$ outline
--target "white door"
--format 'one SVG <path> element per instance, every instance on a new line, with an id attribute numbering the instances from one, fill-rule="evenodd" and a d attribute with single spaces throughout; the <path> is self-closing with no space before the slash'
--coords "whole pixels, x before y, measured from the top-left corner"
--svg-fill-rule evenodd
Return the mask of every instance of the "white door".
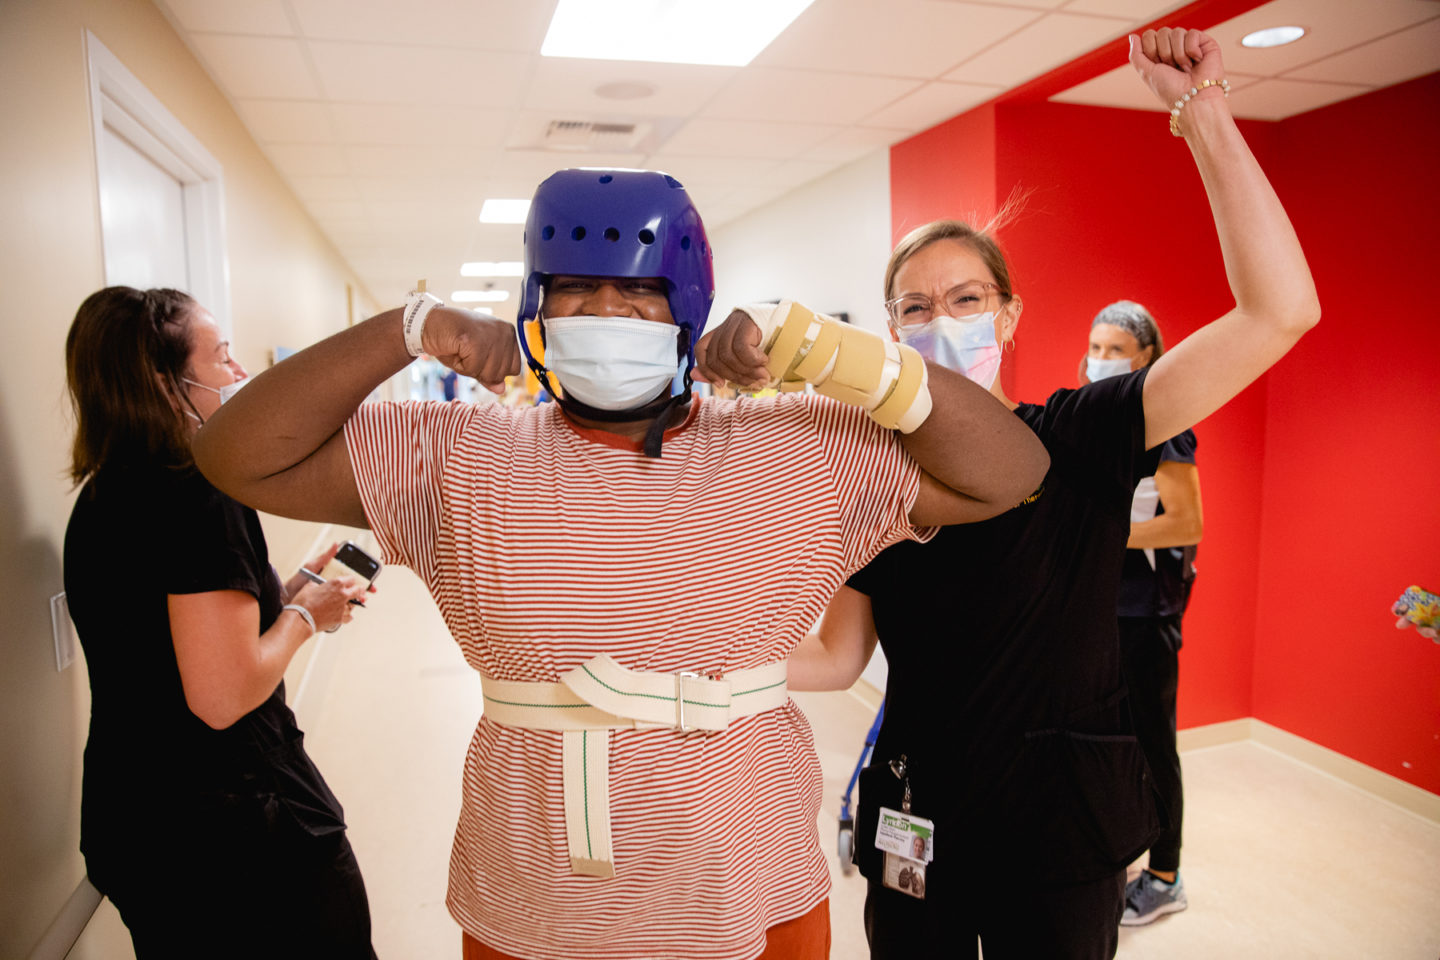
<path id="1" fill-rule="evenodd" d="M 128 285 L 136 288 L 169 287 L 191 291 L 191 274 L 188 263 L 184 187 L 180 181 L 107 124 L 102 127 L 98 172 L 106 285 Z"/>

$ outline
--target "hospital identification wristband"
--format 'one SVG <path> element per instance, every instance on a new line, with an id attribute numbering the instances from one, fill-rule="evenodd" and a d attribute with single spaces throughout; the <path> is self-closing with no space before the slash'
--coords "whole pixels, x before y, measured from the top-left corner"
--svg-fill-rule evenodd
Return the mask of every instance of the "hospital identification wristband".
<path id="1" fill-rule="evenodd" d="M 422 352 L 422 334 L 425 320 L 429 312 L 437 306 L 444 306 L 443 301 L 431 294 L 418 290 L 411 293 L 407 299 L 402 318 L 405 345 L 408 353 L 413 357 L 418 357 Z"/>
<path id="2" fill-rule="evenodd" d="M 282 607 L 282 612 L 286 610 L 295 612 L 308 624 L 312 637 L 317 631 L 317 626 L 313 616 L 307 608 L 297 604 L 287 604 Z"/>

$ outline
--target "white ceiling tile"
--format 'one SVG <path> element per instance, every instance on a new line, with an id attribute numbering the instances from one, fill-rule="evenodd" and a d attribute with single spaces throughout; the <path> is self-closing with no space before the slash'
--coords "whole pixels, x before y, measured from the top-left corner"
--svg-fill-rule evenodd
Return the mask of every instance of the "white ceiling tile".
<path id="1" fill-rule="evenodd" d="M 1064 12 L 1090 14 L 1128 19 L 1137 24 L 1148 23 L 1157 19 L 1163 15 L 1188 5 L 1188 0 L 1128 0 L 1070 0 L 1064 7 Z"/>
<path id="2" fill-rule="evenodd" d="M 822 0 L 814 4 L 752 62 L 752 67 L 780 67 L 916 78 L 934 78 L 1042 15 L 1040 11 L 996 5 L 928 0 Z"/>
<path id="3" fill-rule="evenodd" d="M 422 179 L 433 177 L 461 177 L 478 174 L 480 170 L 475 157 L 464 150 L 439 148 L 438 144 L 429 149 L 417 150 L 412 146 L 385 145 L 351 146 L 343 148 L 351 172 L 358 177 L 374 178 L 383 177 L 408 177 Z"/>
<path id="4" fill-rule="evenodd" d="M 297 143 L 332 143 L 336 140 L 326 104 L 315 101 L 271 100 L 242 99 L 235 102 L 247 128 L 260 143 L 278 142 Z"/>
<path id="5" fill-rule="evenodd" d="M 339 143 L 359 145 L 383 145 L 414 144 L 417 130 L 430 130 L 438 144 L 459 146 L 500 146 L 509 120 L 509 112 L 501 109 L 421 104 L 387 104 L 331 103 L 329 111 Z"/>
<path id="6" fill-rule="evenodd" d="M 912 130 L 908 128 L 898 129 L 888 128 L 846 127 L 833 136 L 823 141 L 801 155 L 800 159 L 829 162 L 838 166 L 850 163 L 878 149 L 885 148 L 909 136 Z"/>
<path id="7" fill-rule="evenodd" d="M 290 185 L 300 200 L 307 205 L 313 201 L 354 200 L 362 198 L 355 178 L 334 176 L 295 176 L 289 178 Z"/>
<path id="8" fill-rule="evenodd" d="M 191 41 L 222 88 L 234 99 L 261 98 L 304 100 L 315 100 L 321 97 L 302 53 L 299 40 L 214 34 L 190 34 Z"/>
<path id="9" fill-rule="evenodd" d="M 947 81 L 1016 86 L 1088 52 L 1107 40 L 1126 34 L 1130 22 L 1109 18 L 1054 13 L 1046 16 L 967 61 L 944 76 Z M 1124 62 L 1126 55 L 1123 45 L 1116 44 L 1116 62 Z"/>
<path id="10" fill-rule="evenodd" d="M 1238 97 L 1232 85 L 1232 108 L 1237 116 L 1250 119 L 1269 120 L 1280 120 L 1369 92 L 1372 88 L 1364 86 L 1280 79 L 1261 79 L 1245 88 L 1243 97 Z"/>
<path id="11" fill-rule="evenodd" d="M 791 121 L 838 124 L 852 123 L 918 88 L 920 84 L 914 80 L 756 67 L 743 72 L 701 110 L 699 116 L 711 119 L 737 119 L 784 122 Z"/>
<path id="12" fill-rule="evenodd" d="M 717 186 L 730 187 L 756 181 L 779 165 L 779 161 L 762 158 L 722 158 L 703 156 L 650 156 L 643 161 L 649 168 L 661 170 L 677 179 L 690 191 L 702 188 L 712 188 Z"/>
<path id="13" fill-rule="evenodd" d="M 1440 69 L 1440 19 L 1436 19 L 1286 73 L 1284 79 L 1301 79 L 1385 86 L 1405 81 Z"/>
<path id="14" fill-rule="evenodd" d="M 752 122 L 731 120 L 695 119 L 685 124 L 655 155 L 659 157 L 682 156 L 743 157 L 778 160 L 786 160 L 797 156 L 837 132 L 837 127 L 817 124 Z"/>
<path id="15" fill-rule="evenodd" d="M 174 20 L 186 31 L 199 32 L 240 33 L 254 35 L 288 36 L 295 34 L 281 0 L 248 0 L 242 4 L 231 0 L 156 0 L 157 6 L 170 12 Z"/>
<path id="16" fill-rule="evenodd" d="M 581 119 L 593 119 L 614 115 L 639 116 L 685 116 L 709 100 L 739 72 L 738 68 L 726 67 L 540 57 L 536 61 L 522 104 L 525 109 L 550 113 L 569 112 Z M 594 91 L 608 84 L 644 84 L 654 89 L 651 95 L 633 99 L 611 99 L 599 96 Z"/>
<path id="17" fill-rule="evenodd" d="M 364 222 L 368 217 L 365 204 L 358 200 L 312 200 L 307 203 L 308 209 L 317 220 L 329 222 L 346 222 L 355 221 Z"/>
<path id="18" fill-rule="evenodd" d="M 1132 109 L 1166 113 L 1170 106 L 1161 103 L 1127 63 L 1049 98 L 1053 102 Z M 1230 73 L 1232 110 L 1236 116 L 1252 116 L 1243 112 L 1246 101 L 1245 90 L 1263 79 Z"/>
<path id="19" fill-rule="evenodd" d="M 478 189 L 474 178 L 462 178 L 418 177 L 402 175 L 393 177 L 375 178 L 356 178 L 353 182 L 361 198 L 369 202 L 419 202 L 436 199 L 448 199 L 453 202 L 472 204 L 477 215 L 484 193 Z"/>
<path id="20" fill-rule="evenodd" d="M 498 153 L 489 173 L 492 177 L 528 183 L 530 187 L 516 197 L 529 197 L 539 183 L 556 171 L 576 167 L 614 167 L 631 168 L 638 167 L 644 158 L 642 154 L 596 153 L 567 153 L 543 151 L 507 150 Z"/>
<path id="21" fill-rule="evenodd" d="M 308 44 L 327 98 L 355 102 L 484 105 L 507 107 L 520 99 L 530 58 L 523 55 L 462 50 L 439 51 L 425 47 L 316 41 Z"/>
<path id="22" fill-rule="evenodd" d="M 539 51 L 557 0 L 506 0 L 486 2 L 475 0 L 406 0 L 402 4 L 385 0 L 289 0 L 305 35 L 312 38 L 457 47 L 467 47 L 528 53 Z M 445 52 L 431 51 L 433 56 L 444 57 Z"/>
<path id="23" fill-rule="evenodd" d="M 1004 91 L 1006 87 L 944 82 L 931 82 L 899 101 L 864 118 L 865 125 L 901 129 L 911 133 L 928 128 L 992 99 Z"/>
<path id="24" fill-rule="evenodd" d="M 265 152 L 287 177 L 323 177 L 346 176 L 351 173 L 340 147 L 329 145 L 307 144 L 271 144 L 264 148 Z"/>
<path id="25" fill-rule="evenodd" d="M 1295 0 L 1275 0 L 1207 31 L 1222 45 L 1224 62 L 1228 70 L 1257 76 L 1275 76 L 1432 18 L 1439 12 L 1432 0 Z M 1242 36 L 1259 29 L 1284 25 L 1304 26 L 1309 33 L 1298 41 L 1284 46 L 1262 49 L 1245 48 L 1240 43 Z"/>

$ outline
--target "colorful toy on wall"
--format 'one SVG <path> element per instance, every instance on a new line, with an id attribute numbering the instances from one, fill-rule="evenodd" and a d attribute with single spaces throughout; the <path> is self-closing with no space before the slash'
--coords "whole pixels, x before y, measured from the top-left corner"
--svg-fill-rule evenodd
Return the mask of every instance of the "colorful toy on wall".
<path id="1" fill-rule="evenodd" d="M 1399 617 L 1396 623 L 1397 630 L 1413 624 L 1421 635 L 1440 644 L 1440 597 L 1415 585 L 1411 585 L 1392 606 L 1392 612 Z"/>

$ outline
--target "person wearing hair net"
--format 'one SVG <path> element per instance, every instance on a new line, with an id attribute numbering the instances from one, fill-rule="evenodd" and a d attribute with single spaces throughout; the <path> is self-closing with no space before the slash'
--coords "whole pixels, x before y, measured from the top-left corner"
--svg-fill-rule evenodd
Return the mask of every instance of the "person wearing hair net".
<path id="1" fill-rule="evenodd" d="M 891 542 L 932 537 L 934 525 L 981 519 L 1008 510 L 1037 485 L 1049 463 L 1040 444 L 984 390 L 875 335 L 788 303 L 738 310 L 700 341 L 714 292 L 711 252 L 699 214 L 676 179 L 651 170 L 561 170 L 538 186 L 525 229 L 523 286 L 516 324 L 451 307 L 424 292 L 261 373 L 196 438 L 196 462 L 220 489 L 273 514 L 373 528 L 388 562 L 407 565 L 427 584 L 467 661 L 480 675 L 485 705 L 467 758 L 446 903 L 463 930 L 465 958 L 822 958 L 829 952 L 828 871 L 816 829 L 822 777 L 808 724 L 786 692 L 786 659 L 841 582 Z M 361 402 L 421 351 L 493 388 L 527 364 L 558 402 L 535 406 Z M 773 401 L 722 401 L 691 396 L 691 370 L 699 377 L 783 383 L 790 392 Z"/>
<path id="2" fill-rule="evenodd" d="M 818 630 L 792 656 L 792 689 L 837 689 L 855 682 L 878 641 L 888 659 L 885 711 L 869 766 L 860 773 L 855 858 L 869 885 L 863 914 L 872 960 L 984 956 L 985 960 L 1107 960 L 1118 950 L 1127 866 L 1151 845 L 1160 825 L 1143 751 L 1134 734 L 1121 666 L 1115 606 L 1136 484 L 1155 471 L 1162 443 L 1216 411 L 1279 360 L 1320 319 L 1313 279 L 1289 219 L 1228 111 L 1220 44 L 1199 30 L 1165 29 L 1130 37 L 1130 63 L 1159 100 L 1172 106 L 1174 133 L 1184 137 L 1205 186 L 1235 304 L 1144 370 L 1053 393 L 1041 403 L 1018 403 L 1007 398 L 999 374 L 1020 328 L 1022 301 L 994 237 L 952 219 L 921 226 L 899 241 L 885 275 L 893 335 L 986 387 L 1044 442 L 1053 464 L 1042 486 L 1015 509 L 986 522 L 944 528 L 928 543 L 896 543 L 850 579 L 830 603 Z M 928 838 L 924 862 L 913 860 L 899 843 L 907 828 Z"/>
<path id="3" fill-rule="evenodd" d="M 1181 625 L 1195 573 L 1194 556 L 1204 529 L 1194 431 L 1187 429 L 1163 443 L 1155 475 L 1140 480 L 1135 492 L 1118 602 L 1121 659 L 1135 728 L 1161 802 L 1164 825 L 1149 850 L 1148 865 L 1126 887 L 1121 925 L 1143 925 L 1188 906 L 1179 873 L 1183 800 L 1181 766 L 1176 743 L 1176 709 Z M 1137 302 L 1122 300 L 1104 307 L 1093 320 L 1081 380 L 1090 383 L 1147 369 L 1164 355 L 1164 340 L 1152 314 Z"/>

